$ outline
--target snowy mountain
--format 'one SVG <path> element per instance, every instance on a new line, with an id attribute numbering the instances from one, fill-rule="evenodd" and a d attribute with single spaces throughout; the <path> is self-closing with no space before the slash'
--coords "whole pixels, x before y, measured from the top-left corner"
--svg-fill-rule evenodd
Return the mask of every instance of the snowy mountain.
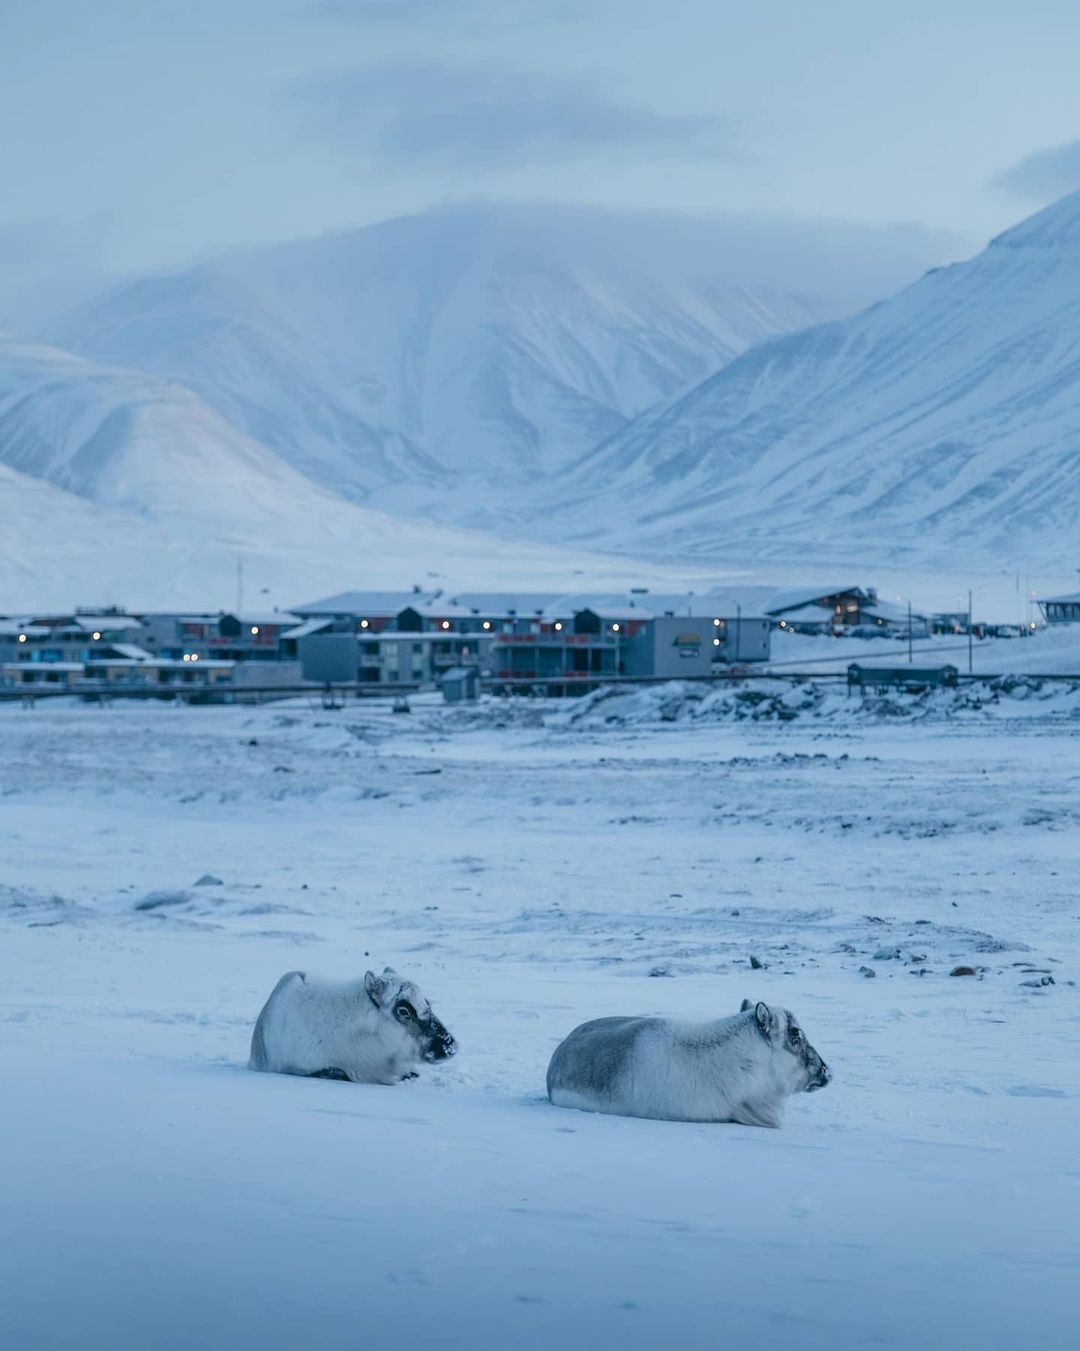
<path id="1" fill-rule="evenodd" d="M 776 225 L 740 226 L 664 212 L 613 212 L 572 206 L 450 206 L 334 236 L 242 253 L 175 275 L 134 282 L 107 294 L 56 326 L 52 339 L 91 358 L 180 381 L 231 422 L 316 482 L 355 500 L 367 498 L 393 509 L 482 524 L 517 513 L 538 478 L 560 472 L 643 411 L 692 385 L 756 342 L 850 311 L 870 298 L 866 239 L 815 241 L 811 228 L 797 248 Z M 911 254 L 927 254 L 928 240 L 882 235 L 873 273 L 916 274 Z"/>
<path id="2" fill-rule="evenodd" d="M 975 260 L 934 271 L 895 297 L 851 319 L 763 343 L 687 393 L 647 413 L 589 455 L 570 485 L 570 496 L 590 504 L 576 522 L 580 535 L 596 538 L 595 521 L 620 523 L 605 533 L 609 541 L 632 538 L 641 550 L 703 556 L 809 557 L 940 566 L 980 560 L 995 567 L 1064 569 L 1076 563 L 1080 491 L 1080 194 L 1073 194 L 998 237 Z"/>
<path id="3" fill-rule="evenodd" d="M 227 605 L 235 600 L 238 562 L 243 562 L 249 592 L 283 605 L 351 583 L 400 586 L 440 577 L 459 585 L 509 585 L 546 577 L 559 590 L 581 581 L 577 571 L 617 584 L 625 565 L 577 553 L 505 542 L 484 534 L 395 520 L 383 513 L 351 503 L 308 481 L 271 451 L 234 427 L 187 389 L 144 374 L 101 366 L 56 349 L 0 340 L 0 610 L 115 600 L 134 605 Z"/>

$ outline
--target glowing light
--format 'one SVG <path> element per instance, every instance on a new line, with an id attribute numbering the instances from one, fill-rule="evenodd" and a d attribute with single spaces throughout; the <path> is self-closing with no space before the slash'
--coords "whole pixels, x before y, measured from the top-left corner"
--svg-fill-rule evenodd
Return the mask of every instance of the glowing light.
<path id="1" fill-rule="evenodd" d="M 451 628 L 451 624 L 449 620 L 442 620 L 440 627 L 444 630 L 448 630 Z"/>
<path id="2" fill-rule="evenodd" d="M 485 620 L 482 625 L 483 630 L 490 630 L 492 626 L 491 621 Z"/>
<path id="3" fill-rule="evenodd" d="M 95 631 L 92 635 L 92 639 L 96 641 L 101 639 L 102 636 L 100 631 Z"/>
<path id="4" fill-rule="evenodd" d="M 721 618 L 714 618 L 713 621 L 714 626 L 719 627 L 721 624 Z"/>
<path id="5" fill-rule="evenodd" d="M 196 663 L 199 659 L 199 654 L 196 653 L 191 655 L 191 661 Z"/>
<path id="6" fill-rule="evenodd" d="M 185 662 L 190 662 L 191 658 L 190 654 L 184 653 L 182 659 Z"/>
<path id="7" fill-rule="evenodd" d="M 18 635 L 18 641 L 21 643 L 25 643 L 27 640 L 27 636 L 24 632 Z"/>
<path id="8" fill-rule="evenodd" d="M 561 621 L 556 621 L 553 626 L 555 631 L 562 631 L 563 626 Z"/>
<path id="9" fill-rule="evenodd" d="M 721 639 L 717 637 L 713 639 L 713 646 L 721 646 Z"/>
<path id="10" fill-rule="evenodd" d="M 256 636 L 258 635 L 260 630 L 258 626 L 251 626 L 250 631 L 251 635 Z"/>
<path id="11" fill-rule="evenodd" d="M 360 622 L 360 628 L 365 629 L 369 627 L 369 621 L 366 619 L 362 619 Z"/>
<path id="12" fill-rule="evenodd" d="M 613 623 L 611 627 L 613 632 L 617 632 L 616 633 L 620 631 L 620 625 L 617 623 Z"/>

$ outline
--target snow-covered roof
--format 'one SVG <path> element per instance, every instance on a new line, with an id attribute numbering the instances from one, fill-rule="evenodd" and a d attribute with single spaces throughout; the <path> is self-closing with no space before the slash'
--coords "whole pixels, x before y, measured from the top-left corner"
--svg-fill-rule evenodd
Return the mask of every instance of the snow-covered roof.
<path id="1" fill-rule="evenodd" d="M 1037 602 L 1041 605 L 1050 604 L 1080 604 L 1080 592 L 1075 592 L 1041 599 Z"/>
<path id="2" fill-rule="evenodd" d="M 850 584 L 810 588 L 782 589 L 774 592 L 764 604 L 765 613 L 772 615 L 779 614 L 815 603 L 824 608 L 824 597 L 850 593 L 869 598 L 865 588 Z"/>
<path id="3" fill-rule="evenodd" d="M 699 594 L 677 594 L 649 593 L 645 598 L 654 614 L 706 618 L 717 618 L 734 619 L 741 614 L 742 619 L 763 618 L 765 613 L 760 606 L 760 599 L 752 604 L 745 600 L 736 599 L 730 595 L 713 593 Z"/>
<path id="4" fill-rule="evenodd" d="M 141 621 L 132 616 L 124 615 L 77 615 L 70 626 L 88 633 L 100 632 L 128 631 L 143 628 Z"/>
<path id="5" fill-rule="evenodd" d="M 341 615 L 392 617 L 410 605 L 422 604 L 435 599 L 436 592 L 411 591 L 347 591 L 323 599 L 292 607 L 292 612 L 298 616 Z"/>
<path id="6" fill-rule="evenodd" d="M 281 638 L 293 640 L 305 637 L 329 627 L 333 622 L 332 618 L 328 617 L 319 618 L 313 617 L 280 635 Z"/>
<path id="7" fill-rule="evenodd" d="M 5 663 L 2 669 L 10 673 L 27 672 L 25 671 L 45 673 L 51 671 L 82 672 L 85 665 L 81 662 L 66 662 L 62 661 L 48 662 L 39 662 L 20 661 Z"/>
<path id="8" fill-rule="evenodd" d="M 142 662 L 151 658 L 152 654 L 140 647 L 132 644 L 118 643 L 109 643 L 108 647 L 110 652 L 118 654 L 118 656 Z"/>
<path id="9" fill-rule="evenodd" d="M 424 618 L 471 618 L 475 615 L 471 609 L 448 599 L 444 601 L 438 600 L 429 602 L 425 601 L 412 601 L 401 607 L 402 610 L 411 609 Z"/>
<path id="10" fill-rule="evenodd" d="M 765 615 L 767 602 L 778 593 L 778 588 L 773 584 L 725 584 L 711 589 L 702 599 L 707 599 L 714 604 L 719 603 L 724 607 L 724 612 L 734 614 L 740 609 L 745 612 L 753 612 L 760 616 Z"/>
<path id="11" fill-rule="evenodd" d="M 835 617 L 831 608 L 810 604 L 790 610 L 785 610 L 781 616 L 786 623 L 806 623 L 829 624 L 833 622 Z"/>
<path id="12" fill-rule="evenodd" d="M 24 633 L 29 637 L 45 637 L 52 631 L 45 626 L 23 624 L 18 621 L 0 620 L 0 636 L 6 637 L 11 636 L 15 637 Z"/>
<path id="13" fill-rule="evenodd" d="M 558 597 L 543 608 L 543 618 L 566 618 L 587 609 L 603 617 L 646 619 L 653 616 L 648 593 L 602 592 L 569 593 Z"/>
<path id="14" fill-rule="evenodd" d="M 516 593 L 460 593 L 453 596 L 452 600 L 481 616 L 502 615 L 532 616 L 540 613 L 547 605 L 559 599 L 559 593 L 538 592 Z"/>

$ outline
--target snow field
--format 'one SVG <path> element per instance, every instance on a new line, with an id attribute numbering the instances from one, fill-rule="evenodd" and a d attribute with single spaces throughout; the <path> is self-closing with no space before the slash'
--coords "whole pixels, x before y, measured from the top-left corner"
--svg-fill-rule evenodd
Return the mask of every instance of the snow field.
<path id="1" fill-rule="evenodd" d="M 0 1121 L 0 1181 L 10 1222 L 0 1229 L 0 1303 L 10 1344 L 24 1349 L 353 1348 L 391 1337 L 421 1346 L 904 1348 L 1071 1346 L 1080 1251 L 1076 1031 L 1076 722 L 1067 715 L 895 725 L 869 722 L 567 724 L 563 709 L 450 711 L 422 700 L 409 720 L 368 705 L 343 710 L 58 706 L 0 710 L 3 872 L 0 876 L 0 1045 L 6 1093 Z M 699 1017 L 735 1011 L 744 995 L 792 1007 L 836 1076 L 827 1091 L 791 1100 L 782 1132 L 633 1121 L 557 1110 L 542 1097 L 546 1062 L 557 1040 L 584 1018 L 628 1011 Z M 416 980 L 462 1045 L 458 1058 L 392 1090 L 243 1072 L 252 1021 L 278 975 L 292 967 L 347 975 L 389 962 Z"/>

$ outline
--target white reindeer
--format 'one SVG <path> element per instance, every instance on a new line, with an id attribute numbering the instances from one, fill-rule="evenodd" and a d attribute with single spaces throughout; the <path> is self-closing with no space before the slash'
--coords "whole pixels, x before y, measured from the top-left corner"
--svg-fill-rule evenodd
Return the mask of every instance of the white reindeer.
<path id="1" fill-rule="evenodd" d="M 787 1010 L 744 1000 L 738 1015 L 696 1024 L 649 1017 L 608 1017 L 576 1027 L 554 1051 L 547 1073 L 548 1096 L 554 1105 L 596 1112 L 655 1119 L 706 1122 L 736 1122 L 748 1125 L 778 1127 L 784 1098 L 794 1093 L 822 1088 L 831 1080 L 830 1071 Z"/>
<path id="2" fill-rule="evenodd" d="M 319 981 L 298 970 L 281 977 L 258 1017 L 252 1036 L 249 1068 L 253 1070 L 390 1085 L 416 1076 L 414 1066 L 454 1056 L 457 1044 L 417 987 L 387 967 L 380 978 L 368 971 L 363 978 L 344 982 Z"/>

